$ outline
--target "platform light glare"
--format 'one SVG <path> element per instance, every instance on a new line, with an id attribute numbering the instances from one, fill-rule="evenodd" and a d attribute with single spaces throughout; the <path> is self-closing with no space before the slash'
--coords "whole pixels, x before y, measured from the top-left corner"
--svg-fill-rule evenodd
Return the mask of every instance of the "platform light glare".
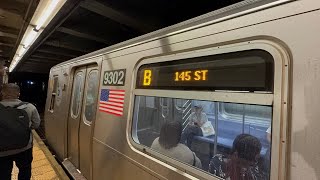
<path id="1" fill-rule="evenodd" d="M 51 0 L 51 3 L 47 5 L 45 9 L 43 10 L 42 14 L 38 20 L 36 24 L 36 25 L 35 29 L 38 30 L 43 26 L 50 16 L 55 9 L 59 1 L 60 0 Z"/>
<path id="2" fill-rule="evenodd" d="M 52 19 L 55 15 L 60 9 L 66 1 L 67 0 L 44 0 L 39 3 L 36 12 L 32 18 L 26 32 L 25 33 L 16 52 L 16 55 L 13 59 L 11 64 L 9 68 L 9 72 L 12 72 L 20 61 L 24 55 L 39 36 L 42 32 L 42 31 Z M 16 58 L 16 56 L 19 56 L 19 58 Z"/>

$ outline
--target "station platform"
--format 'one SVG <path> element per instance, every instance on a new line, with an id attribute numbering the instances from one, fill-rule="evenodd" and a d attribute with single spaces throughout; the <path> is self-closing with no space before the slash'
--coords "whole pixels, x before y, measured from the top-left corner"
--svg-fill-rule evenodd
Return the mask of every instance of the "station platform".
<path id="1" fill-rule="evenodd" d="M 33 131 L 34 142 L 33 151 L 32 173 L 32 177 L 31 180 L 69 180 L 69 178 L 53 156 L 52 155 L 44 143 L 35 131 Z M 12 172 L 12 180 L 17 180 L 18 174 L 18 169 L 15 165 Z"/>

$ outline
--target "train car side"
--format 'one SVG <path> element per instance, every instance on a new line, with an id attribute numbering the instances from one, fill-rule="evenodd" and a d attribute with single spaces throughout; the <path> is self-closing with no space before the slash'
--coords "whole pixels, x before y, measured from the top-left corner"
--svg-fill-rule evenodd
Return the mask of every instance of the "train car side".
<path id="1" fill-rule="evenodd" d="M 132 44 L 112 51 L 107 49 L 64 63 L 51 68 L 45 118 L 47 139 L 49 144 L 54 150 L 61 161 L 70 161 L 88 179 L 217 179 L 205 171 L 193 167 L 156 152 L 142 143 L 138 143 L 134 136 L 135 124 L 134 118 L 137 113 L 137 97 L 165 97 L 216 102 L 267 106 L 272 109 L 272 150 L 270 179 L 274 180 L 319 179 L 320 175 L 320 147 L 317 139 L 319 123 L 318 119 L 320 114 L 317 108 L 320 104 L 319 87 L 320 62 L 319 58 L 320 54 L 316 47 L 320 47 L 320 40 L 318 34 L 320 30 L 320 25 L 316 23 L 320 16 L 320 5 L 318 1 L 313 0 L 293 1 L 266 8 L 261 8 L 249 13 L 224 21 L 214 20 L 206 22 L 197 27 L 190 27 L 164 36 L 152 38 L 136 45 Z M 270 93 L 254 92 L 212 91 L 213 92 L 170 90 L 142 90 L 136 87 L 138 70 L 142 65 L 177 60 L 185 61 L 192 57 L 201 57 L 205 55 L 220 55 L 259 49 L 271 54 L 274 60 L 274 91 Z M 91 122 L 83 120 L 82 116 L 91 117 L 91 112 L 86 111 L 90 97 L 87 96 L 90 90 L 90 84 L 85 82 L 91 77 L 92 65 L 99 75 L 97 79 L 97 99 L 95 107 L 95 119 Z M 110 96 L 111 90 L 123 105 L 119 107 L 112 106 L 111 110 L 100 104 L 103 99 L 104 91 Z M 84 68 L 81 98 L 73 102 L 74 92 L 77 72 L 81 72 L 81 68 Z M 70 116 L 77 110 L 79 116 Z M 111 75 L 116 73 L 118 77 L 113 79 Z M 72 129 L 78 125 L 79 129 Z M 119 78 L 122 72 L 123 79 Z M 71 106 L 76 103 L 80 105 Z M 87 148 L 86 152 L 82 150 Z"/>

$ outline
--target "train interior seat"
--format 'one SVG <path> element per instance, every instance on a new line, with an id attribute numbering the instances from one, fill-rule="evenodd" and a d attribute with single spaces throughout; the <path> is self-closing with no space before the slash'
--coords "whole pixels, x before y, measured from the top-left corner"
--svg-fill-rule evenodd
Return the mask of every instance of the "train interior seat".
<path id="1" fill-rule="evenodd" d="M 231 150 L 233 143 L 234 138 L 240 133 L 234 129 L 242 129 L 242 124 L 228 120 L 220 120 L 219 122 L 217 134 L 218 134 L 217 140 L 218 142 L 217 146 L 225 148 Z M 261 153 L 260 153 L 262 157 L 266 154 L 268 147 L 269 149 L 269 144 L 265 138 L 266 134 L 266 128 L 261 127 L 256 125 L 244 124 L 243 127 L 244 131 L 259 138 L 260 141 L 262 145 Z M 203 136 L 195 136 L 194 138 L 195 140 L 204 142 L 209 144 L 210 150 L 210 152 L 214 152 L 213 151 L 215 140 L 215 135 L 205 137 Z M 212 124 L 214 127 L 215 123 L 214 118 L 208 118 L 209 120 Z"/>

